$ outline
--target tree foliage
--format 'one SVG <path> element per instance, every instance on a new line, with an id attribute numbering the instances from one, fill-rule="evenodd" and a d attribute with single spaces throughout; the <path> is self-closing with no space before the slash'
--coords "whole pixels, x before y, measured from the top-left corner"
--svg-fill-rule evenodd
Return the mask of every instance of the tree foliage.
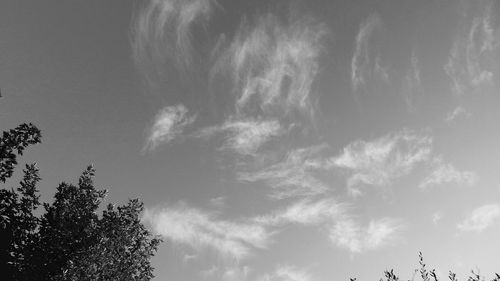
<path id="1" fill-rule="evenodd" d="M 36 186 L 40 180 L 39 171 L 35 164 L 26 165 L 24 176 L 17 189 L 0 189 L 0 270 L 7 280 L 150 280 L 153 276 L 153 270 L 149 259 L 154 255 L 161 240 L 150 233 L 141 222 L 140 215 L 143 210 L 143 204 L 137 199 L 129 200 L 127 204 L 116 207 L 110 203 L 99 216 L 98 210 L 107 192 L 95 188 L 93 180 L 96 170 L 90 165 L 80 177 L 77 185 L 62 183 L 58 186 L 52 203 L 43 203 L 43 211 L 41 216 L 36 216 L 34 212 L 41 204 Z M 0 178 L 3 182 L 13 174 L 17 155 L 22 155 L 23 150 L 29 145 L 39 143 L 41 138 L 40 131 L 34 126 L 24 124 L 4 134 L 1 140 Z"/>
<path id="2" fill-rule="evenodd" d="M 12 176 L 14 167 L 17 165 L 17 154 L 22 155 L 24 150 L 30 145 L 40 143 L 41 141 L 41 135 L 40 131 L 37 127 L 30 123 L 31 124 L 22 124 L 14 129 L 8 131 L 4 131 L 2 136 L 0 139 L 0 181 L 5 183 L 6 179 Z"/>

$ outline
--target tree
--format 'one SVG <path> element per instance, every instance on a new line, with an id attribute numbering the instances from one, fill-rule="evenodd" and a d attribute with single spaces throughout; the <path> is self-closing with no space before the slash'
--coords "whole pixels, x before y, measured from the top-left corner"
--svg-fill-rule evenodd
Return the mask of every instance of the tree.
<path id="1" fill-rule="evenodd" d="M 17 189 L 0 189 L 0 268 L 3 276 L 13 280 L 17 272 L 23 270 L 22 260 L 25 261 L 25 254 L 27 247 L 33 243 L 34 233 L 37 227 L 38 220 L 33 213 L 40 204 L 36 189 L 36 185 L 40 179 L 36 165 L 32 164 L 26 166 L 23 179 Z M 0 181 L 5 183 L 8 178 L 12 176 L 15 165 L 17 165 L 17 156 L 22 155 L 24 150 L 30 145 L 36 144 L 41 142 L 41 135 L 40 130 L 30 123 L 21 125 L 16 128 L 2 134 L 0 138 Z"/>
<path id="2" fill-rule="evenodd" d="M 40 179 L 38 168 L 33 164 L 25 166 L 24 177 L 16 191 L 4 189 L 0 190 L 0 229 L 2 236 L 7 238 L 0 249 L 1 261 L 9 280 L 84 280 L 150 280 L 153 276 L 153 270 L 149 259 L 154 255 L 161 240 L 151 234 L 141 222 L 140 215 L 143 210 L 143 204 L 137 199 L 130 200 L 126 205 L 115 207 L 110 203 L 99 216 L 97 210 L 108 192 L 94 188 L 93 178 L 96 170 L 90 165 L 80 177 L 77 185 L 62 183 L 58 186 L 52 203 L 43 203 L 44 212 L 39 218 L 32 213 L 41 205 L 37 194 L 36 185 Z M 2 158 L 0 162 L 3 180 L 11 176 L 13 168 L 17 164 L 15 150 L 20 155 L 28 145 L 40 142 L 33 133 L 40 132 L 32 124 L 13 129 L 1 139 L 1 143 Z M 4 148 L 4 144 L 17 149 Z M 4 161 L 4 155 L 9 155 L 9 159 Z M 20 145 L 15 140 L 21 141 Z"/>
<path id="3" fill-rule="evenodd" d="M 22 124 L 14 129 L 12 129 L 8 132 L 4 131 L 2 137 L 0 137 L 0 181 L 5 183 L 6 179 L 12 176 L 14 167 L 17 163 L 15 151 L 18 155 L 22 155 L 24 150 L 30 145 L 40 143 L 41 141 L 41 135 L 40 131 L 37 127 L 30 123 L 31 124 Z"/>

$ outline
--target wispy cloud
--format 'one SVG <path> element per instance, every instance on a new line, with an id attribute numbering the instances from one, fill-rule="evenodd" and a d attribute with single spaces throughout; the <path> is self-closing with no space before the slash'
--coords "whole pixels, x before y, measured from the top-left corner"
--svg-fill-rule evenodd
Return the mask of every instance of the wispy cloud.
<path id="1" fill-rule="evenodd" d="M 187 263 L 191 261 L 191 260 L 195 260 L 198 256 L 199 255 L 189 254 L 184 254 L 182 259 L 183 261 L 183 263 Z"/>
<path id="2" fill-rule="evenodd" d="M 346 211 L 347 205 L 339 202 L 331 198 L 327 198 L 314 201 L 307 199 L 301 200 L 294 203 L 282 210 L 279 210 L 267 215 L 256 217 L 255 221 L 264 225 L 272 225 L 277 226 L 289 223 L 307 225 L 316 225 L 324 223 L 331 223 L 343 216 Z"/>
<path id="3" fill-rule="evenodd" d="M 190 207 L 184 203 L 179 204 L 161 209 L 146 210 L 143 219 L 147 223 L 151 224 L 155 232 L 170 240 L 171 242 L 189 246 L 198 251 L 207 249 L 211 249 L 224 258 L 239 260 L 251 255 L 254 248 L 266 248 L 272 235 L 263 227 L 254 223 L 243 223 L 221 220 L 214 214 Z"/>
<path id="4" fill-rule="evenodd" d="M 449 123 L 454 121 L 460 118 L 460 117 L 467 118 L 471 117 L 472 114 L 465 109 L 464 107 L 460 106 L 458 106 L 452 111 L 448 113 L 445 117 L 445 122 Z"/>
<path id="5" fill-rule="evenodd" d="M 384 82 L 388 83 L 390 78 L 389 75 L 389 69 L 388 67 L 383 65 L 382 62 L 381 56 L 379 55 L 378 55 L 375 60 L 374 73 L 378 75 Z"/>
<path id="6" fill-rule="evenodd" d="M 201 272 L 201 276 L 206 280 L 229 281 L 241 281 L 250 280 L 249 276 L 252 271 L 252 268 L 246 265 L 232 264 L 233 265 L 225 266 L 221 265 L 215 266 Z"/>
<path id="7" fill-rule="evenodd" d="M 235 86 L 236 100 L 236 109 L 241 115 L 256 112 L 287 114 L 296 111 L 312 114 L 312 108 L 311 95 L 313 82 L 318 71 L 318 61 L 322 48 L 322 40 L 327 33 L 324 26 L 309 18 L 298 19 L 292 18 L 288 19 L 289 24 L 284 24 L 275 16 L 270 14 L 265 16 L 257 16 L 252 27 L 247 20 L 243 22 L 231 44 L 223 51 L 213 70 L 212 75 L 228 73 L 232 78 Z"/>
<path id="8" fill-rule="evenodd" d="M 452 81 L 452 89 L 455 94 L 460 96 L 464 94 L 466 90 L 473 89 L 491 82 L 493 78 L 494 74 L 488 67 L 488 63 L 493 59 L 494 61 L 493 51 L 500 46 L 500 37 L 495 32 L 491 24 L 492 20 L 492 6 L 494 1 L 484 1 L 480 4 L 483 6 L 481 15 L 474 17 L 467 33 L 463 33 L 458 35 L 449 54 L 448 61 L 444 67 L 445 71 Z"/>
<path id="9" fill-rule="evenodd" d="M 417 86 L 419 86 L 422 84 L 421 79 L 421 75 L 420 64 L 417 55 L 415 51 L 413 51 L 411 57 L 411 70 L 410 75 Z"/>
<path id="10" fill-rule="evenodd" d="M 168 62 L 172 62 L 184 67 L 190 64 L 192 60 L 193 47 L 191 41 L 191 32 L 195 24 L 206 24 L 209 20 L 214 8 L 215 0 L 148 0 L 144 5 L 135 18 L 132 33 L 132 44 L 133 56 L 138 66 L 145 72 L 148 79 L 153 79 L 152 75 L 161 74 L 161 69 Z"/>
<path id="11" fill-rule="evenodd" d="M 262 120 L 251 118 L 237 120 L 231 119 L 226 120 L 223 124 L 206 128 L 197 133 L 197 137 L 209 137 L 221 134 L 225 135 L 225 141 L 221 149 L 230 150 L 238 153 L 242 155 L 255 155 L 261 146 L 272 139 L 281 135 L 286 131 L 277 120 Z"/>
<path id="12" fill-rule="evenodd" d="M 227 198 L 223 196 L 220 196 L 212 198 L 209 201 L 211 205 L 215 206 L 216 207 L 221 208 L 225 206 Z"/>
<path id="13" fill-rule="evenodd" d="M 399 239 L 400 232 L 404 229 L 405 225 L 399 220 L 387 218 L 377 220 L 373 220 L 365 227 L 360 226 L 358 223 L 351 219 L 342 220 L 333 225 L 330 231 L 330 239 L 336 246 L 347 249 L 352 253 L 360 253 L 369 250 L 374 250 L 394 242 Z"/>
<path id="14" fill-rule="evenodd" d="M 273 189 L 270 195 L 271 198 L 277 199 L 281 199 L 293 197 L 306 197 L 321 194 L 327 191 L 329 187 L 314 175 L 314 171 L 318 170 L 316 154 L 324 148 L 324 146 L 316 146 L 292 150 L 282 161 L 256 172 L 240 172 L 238 177 L 241 181 L 248 182 L 254 182 L 263 181 Z"/>
<path id="15" fill-rule="evenodd" d="M 188 110 L 183 104 L 172 106 L 168 106 L 162 109 L 156 116 L 147 138 L 146 144 L 143 150 L 152 150 L 163 143 L 168 143 L 181 136 L 185 128 L 196 120 L 196 115 L 189 115 Z"/>
<path id="16" fill-rule="evenodd" d="M 443 213 L 439 211 L 438 211 L 434 213 L 433 213 L 431 218 L 434 225 L 436 225 L 441 221 L 443 217 Z"/>
<path id="17" fill-rule="evenodd" d="M 466 185 L 473 185 L 477 180 L 478 176 L 474 172 L 468 171 L 460 171 L 456 169 L 453 165 L 449 163 L 445 163 L 441 157 L 436 157 L 432 162 L 433 169 L 431 173 L 426 177 L 422 181 L 418 186 L 423 189 L 430 187 L 448 183 L 452 183 Z"/>
<path id="18" fill-rule="evenodd" d="M 487 52 L 490 52 L 497 48 L 500 43 L 500 38 L 496 38 L 491 23 L 491 13 L 493 2 L 491 2 L 488 7 L 485 7 L 485 10 L 482 16 L 475 18 L 471 27 L 467 43 L 466 55 L 467 63 L 467 69 L 471 79 L 472 85 L 476 86 L 486 82 L 490 82 L 493 77 L 493 73 L 483 68 L 481 64 L 481 56 L 488 55 Z M 480 41 L 480 42 L 475 41 L 478 36 Z"/>
<path id="19" fill-rule="evenodd" d="M 351 62 L 351 78 L 352 88 L 354 92 L 358 92 L 359 88 L 365 85 L 372 72 L 372 62 L 371 62 L 369 45 L 370 39 L 374 31 L 381 26 L 381 20 L 378 15 L 372 13 L 360 26 L 359 32 L 356 37 L 354 51 L 353 56 Z M 375 65 L 380 65 L 380 60 L 379 63 Z"/>
<path id="20" fill-rule="evenodd" d="M 391 184 L 393 180 L 400 177 L 408 174 L 416 164 L 427 161 L 431 155 L 432 147 L 432 140 L 430 137 L 421 135 L 409 130 L 402 130 L 368 142 L 359 140 L 352 143 L 345 147 L 342 154 L 336 157 L 330 158 L 330 165 L 345 170 L 348 175 L 347 184 L 349 189 L 355 195 L 361 192 L 359 188 L 363 185 L 386 186 Z"/>
<path id="21" fill-rule="evenodd" d="M 348 249 L 350 252 L 357 253 L 362 251 L 363 245 L 361 234 L 362 230 L 360 226 L 352 220 L 343 220 L 334 225 L 330 231 L 330 239 L 335 245 L 339 247 Z"/>
<path id="22" fill-rule="evenodd" d="M 464 94 L 466 86 L 464 81 L 462 81 L 464 74 L 463 64 L 460 50 L 461 46 L 459 42 L 455 42 L 450 52 L 447 64 L 444 67 L 446 74 L 450 77 L 452 84 L 452 90 L 455 95 L 460 95 Z"/>
<path id="23" fill-rule="evenodd" d="M 404 97 L 407 107 L 410 112 L 414 112 L 416 110 L 415 105 L 415 95 L 422 91 L 421 70 L 419 60 L 415 51 L 413 51 L 411 57 L 410 61 L 411 63 L 408 72 L 405 77 L 405 88 L 403 91 Z"/>
<path id="24" fill-rule="evenodd" d="M 237 266 L 221 267 L 214 267 L 201 273 L 207 280 L 232 281 L 302 281 L 312 281 L 316 280 L 308 270 L 298 268 L 294 266 L 286 265 L 279 265 L 271 273 L 267 273 L 255 276 L 252 269 L 247 266 L 235 265 Z"/>
<path id="25" fill-rule="evenodd" d="M 500 222 L 500 206 L 496 204 L 488 204 L 477 208 L 467 215 L 463 222 L 459 223 L 457 226 L 459 230 L 464 231 L 471 231 L 480 232 L 496 223 Z"/>
<path id="26" fill-rule="evenodd" d="M 250 267 L 246 266 L 235 266 L 225 270 L 221 280 L 224 281 L 242 281 L 247 280 L 251 270 Z"/>
<path id="27" fill-rule="evenodd" d="M 258 280 L 260 281 L 311 281 L 316 280 L 308 271 L 291 266 L 285 265 L 277 268 L 273 274 L 267 274 Z"/>

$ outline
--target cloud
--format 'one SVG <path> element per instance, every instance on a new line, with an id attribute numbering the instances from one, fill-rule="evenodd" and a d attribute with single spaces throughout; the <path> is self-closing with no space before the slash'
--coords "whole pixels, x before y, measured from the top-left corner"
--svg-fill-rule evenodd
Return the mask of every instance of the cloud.
<path id="1" fill-rule="evenodd" d="M 182 261 L 183 259 L 183 263 L 188 263 L 188 262 L 197 258 L 198 258 L 198 255 L 186 254 L 184 254 Z"/>
<path id="2" fill-rule="evenodd" d="M 315 146 L 311 147 L 292 150 L 282 161 L 256 172 L 240 172 L 238 175 L 239 180 L 246 182 L 256 182 L 263 181 L 273 189 L 269 197 L 279 200 L 292 197 L 307 197 L 325 193 L 330 188 L 313 174 L 318 170 L 318 160 L 316 154 L 324 148 L 324 146 Z"/>
<path id="3" fill-rule="evenodd" d="M 382 65 L 381 55 L 378 55 L 375 60 L 374 73 L 378 75 L 384 82 L 388 83 L 389 81 L 389 72 L 388 67 Z"/>
<path id="4" fill-rule="evenodd" d="M 352 253 L 360 253 L 369 250 L 374 250 L 391 243 L 399 239 L 399 235 L 404 226 L 399 220 L 387 218 L 376 220 L 372 220 L 367 227 L 362 227 L 352 219 L 348 219 L 342 220 L 333 225 L 330 230 L 330 239 L 332 243 L 341 248 L 344 248 L 348 250 Z"/>
<path id="5" fill-rule="evenodd" d="M 405 88 L 403 92 L 405 101 L 410 112 L 415 111 L 415 94 L 416 94 L 422 91 L 421 70 L 419 61 L 415 51 L 413 51 L 411 57 L 411 66 L 408 72 L 405 77 Z"/>
<path id="6" fill-rule="evenodd" d="M 363 245 L 361 234 L 362 230 L 360 226 L 352 220 L 344 220 L 335 224 L 330 231 L 330 239 L 335 245 L 339 247 L 348 249 L 350 252 L 357 253 L 362 251 Z"/>
<path id="7" fill-rule="evenodd" d="M 224 281 L 243 281 L 247 280 L 260 281 L 312 281 L 316 280 L 307 270 L 296 268 L 298 267 L 287 265 L 280 265 L 276 267 L 272 273 L 268 273 L 255 276 L 250 276 L 253 270 L 247 266 L 238 266 L 220 267 L 212 267 L 211 269 L 203 271 L 202 274 L 206 279 Z"/>
<path id="8" fill-rule="evenodd" d="M 220 280 L 225 281 L 242 281 L 247 280 L 248 277 L 251 270 L 250 267 L 246 266 L 235 266 L 226 269 Z"/>
<path id="9" fill-rule="evenodd" d="M 145 73 L 149 79 L 154 79 L 153 76 L 161 73 L 161 68 L 168 62 L 173 62 L 180 66 L 186 66 L 190 64 L 192 60 L 193 46 L 191 39 L 191 34 L 192 30 L 196 24 L 206 24 L 209 20 L 213 12 L 215 0 L 149 0 L 137 14 L 134 20 L 132 34 L 132 43 L 133 57 L 136 63 Z"/>
<path id="10" fill-rule="evenodd" d="M 477 182 L 478 177 L 475 172 L 467 171 L 460 171 L 455 168 L 452 164 L 444 162 L 441 157 L 436 157 L 438 158 L 434 159 L 432 164 L 433 168 L 432 172 L 426 177 L 423 180 L 418 186 L 423 189 L 434 186 L 449 183 L 461 184 L 468 185 L 472 185 Z"/>
<path id="11" fill-rule="evenodd" d="M 376 220 L 371 220 L 367 226 L 363 227 L 352 218 L 348 211 L 349 205 L 344 203 L 340 203 L 332 198 L 326 198 L 314 201 L 306 199 L 295 202 L 286 208 L 272 213 L 253 218 L 258 224 L 279 227 L 290 224 L 295 224 L 307 226 L 321 226 L 328 229 L 330 241 L 338 247 L 347 249 L 353 253 L 360 253 L 369 250 L 374 250 L 389 244 L 398 240 L 401 232 L 405 227 L 401 220 L 390 218 L 384 218 Z"/>
<path id="12" fill-rule="evenodd" d="M 200 275 L 206 280 L 229 281 L 242 281 L 249 280 L 248 278 L 252 270 L 249 266 L 232 265 L 230 266 L 214 266 L 207 270 L 203 270 Z"/>
<path id="13" fill-rule="evenodd" d="M 460 50 L 461 46 L 458 42 L 455 42 L 450 52 L 449 56 L 448 61 L 444 68 L 446 73 L 450 77 L 452 84 L 452 90 L 454 94 L 458 96 L 464 94 L 466 86 L 462 80 L 462 76 L 465 76 L 464 69 L 462 68 L 463 64 Z"/>
<path id="14" fill-rule="evenodd" d="M 500 221 L 500 206 L 495 204 L 489 204 L 481 206 L 475 209 L 470 213 L 466 216 L 465 220 L 457 225 L 458 229 L 462 231 L 471 231 L 480 232 L 496 223 Z"/>
<path id="15" fill-rule="evenodd" d="M 369 42 L 372 35 L 375 30 L 381 26 L 381 20 L 378 15 L 372 13 L 365 21 L 361 23 L 359 31 L 356 37 L 354 51 L 353 56 L 351 62 L 351 78 L 352 88 L 354 92 L 358 91 L 360 87 L 365 85 L 367 81 L 371 74 L 372 64 L 370 57 Z M 375 64 L 380 66 L 380 62 Z"/>
<path id="16" fill-rule="evenodd" d="M 254 220 L 260 224 L 278 226 L 289 223 L 305 225 L 317 225 L 323 223 L 330 223 L 342 217 L 346 211 L 347 206 L 331 198 L 326 198 L 314 201 L 308 199 L 300 200 L 281 210 L 276 211 L 270 214 L 254 218 Z"/>
<path id="17" fill-rule="evenodd" d="M 180 104 L 178 105 L 164 107 L 156 116 L 153 125 L 150 130 L 144 150 L 153 150 L 162 143 L 168 143 L 181 136 L 185 128 L 196 120 L 196 115 L 188 116 L 188 109 L 184 105 Z"/>
<path id="18" fill-rule="evenodd" d="M 483 19 L 477 18 L 474 19 L 469 35 L 466 48 L 466 53 L 467 71 L 469 75 L 473 86 L 477 86 L 492 80 L 493 73 L 489 71 L 482 68 L 480 61 L 480 56 L 486 51 L 490 51 L 493 50 L 485 46 L 492 46 L 492 39 L 487 31 L 490 30 L 489 21 L 490 14 L 485 14 Z M 475 40 L 476 35 L 482 37 L 482 42 L 478 44 Z M 481 33 L 481 35 L 477 35 L 477 33 Z"/>
<path id="19" fill-rule="evenodd" d="M 434 225 L 436 225 L 442 220 L 443 216 L 442 212 L 439 211 L 432 214 L 432 221 Z"/>
<path id="20" fill-rule="evenodd" d="M 189 246 L 198 251 L 207 249 L 211 249 L 225 258 L 240 260 L 251 255 L 254 248 L 266 248 L 272 235 L 263 227 L 254 223 L 240 223 L 222 220 L 218 219 L 215 215 L 195 208 L 190 207 L 184 203 L 181 203 L 167 208 L 152 210 L 146 210 L 144 216 L 143 220 L 152 225 L 154 231 L 174 243 L 185 245 Z"/>
<path id="21" fill-rule="evenodd" d="M 341 155 L 334 157 L 329 160 L 331 166 L 343 169 L 348 175 L 347 183 L 348 187 L 353 194 L 358 194 L 361 192 L 358 188 L 364 185 L 387 186 L 391 184 L 393 180 L 408 174 L 416 164 L 427 161 L 431 155 L 432 147 L 432 140 L 430 137 L 419 135 L 412 131 L 408 130 L 403 130 L 398 132 L 392 133 L 369 142 L 359 140 L 352 143 L 345 147 Z"/>
<path id="22" fill-rule="evenodd" d="M 321 42 L 327 33 L 324 26 L 309 18 L 296 19 L 290 17 L 287 24 L 283 24 L 276 16 L 270 14 L 256 17 L 254 27 L 244 20 L 230 45 L 223 50 L 212 71 L 212 76 L 227 74 L 231 77 L 235 88 L 236 100 L 235 104 L 238 114 L 252 114 L 257 113 L 287 115 L 295 111 L 313 115 L 311 97 L 314 79 L 318 71 L 318 61 L 322 48 Z"/>
<path id="23" fill-rule="evenodd" d="M 402 226 L 399 222 L 393 219 L 386 218 L 379 220 L 371 220 L 367 229 L 364 244 L 365 244 L 365 248 L 370 250 L 379 248 L 393 241 L 396 237 L 398 233 Z"/>
<path id="24" fill-rule="evenodd" d="M 241 155 L 255 155 L 260 147 L 272 139 L 281 135 L 285 132 L 278 120 L 260 120 L 252 118 L 238 120 L 228 119 L 222 125 L 214 126 L 203 129 L 196 136 L 204 138 L 220 134 L 226 135 L 225 142 L 221 149 L 230 150 L 238 153 Z"/>
<path id="25" fill-rule="evenodd" d="M 210 204 L 216 207 L 221 208 L 225 206 L 227 198 L 223 196 L 217 196 L 219 197 L 212 198 L 209 200 Z"/>
<path id="26" fill-rule="evenodd" d="M 493 53 L 500 45 L 500 36 L 497 35 L 491 25 L 492 20 L 491 15 L 493 1 L 482 1 L 482 14 L 473 18 L 468 33 L 459 34 L 450 51 L 447 62 L 444 68 L 446 73 L 450 77 L 452 84 L 452 90 L 454 94 L 459 96 L 464 94 L 466 90 L 476 88 L 489 83 L 493 80 L 494 73 L 488 70 L 488 63 L 495 60 Z"/>
<path id="27" fill-rule="evenodd" d="M 284 265 L 277 268 L 273 274 L 267 274 L 258 280 L 260 281 L 311 281 L 315 280 L 309 272 L 292 266 Z"/>
<path id="28" fill-rule="evenodd" d="M 473 115 L 464 108 L 460 106 L 458 106 L 452 111 L 447 114 L 445 118 L 445 122 L 449 123 L 454 121 L 461 117 L 466 118 L 472 117 L 470 116 Z"/>
<path id="29" fill-rule="evenodd" d="M 416 82 L 414 83 L 418 86 L 422 85 L 421 80 L 421 75 L 420 64 L 417 56 L 415 50 L 413 53 L 412 51 L 411 62 L 411 72 L 412 80 Z"/>

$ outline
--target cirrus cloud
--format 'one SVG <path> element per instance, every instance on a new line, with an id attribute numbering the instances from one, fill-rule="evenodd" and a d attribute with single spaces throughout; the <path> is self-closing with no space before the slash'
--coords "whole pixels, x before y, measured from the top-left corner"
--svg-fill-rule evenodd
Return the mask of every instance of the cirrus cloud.
<path id="1" fill-rule="evenodd" d="M 272 14 L 256 17 L 254 26 L 250 25 L 247 20 L 243 22 L 229 46 L 223 50 L 212 71 L 212 76 L 228 74 L 232 79 L 235 89 L 236 99 L 235 106 L 238 113 L 247 114 L 260 111 L 266 114 L 277 114 L 281 116 L 297 111 L 305 113 L 310 116 L 312 114 L 314 104 L 311 100 L 314 79 L 318 71 L 319 64 L 318 60 L 322 49 L 322 40 L 327 33 L 325 27 L 310 18 L 297 19 L 293 18 L 288 19 L 289 23 L 285 24 Z"/>
<path id="2" fill-rule="evenodd" d="M 378 28 L 380 28 L 382 23 L 380 17 L 376 14 L 371 14 L 360 26 L 359 31 L 356 37 L 354 51 L 351 63 L 351 80 L 353 92 L 356 93 L 360 87 L 365 87 L 367 80 L 371 75 L 373 67 L 376 70 L 384 70 L 380 66 L 380 58 L 378 56 L 374 67 L 371 61 L 369 43 L 373 33 Z M 383 71 L 383 77 L 387 77 L 387 72 Z"/>
<path id="3" fill-rule="evenodd" d="M 363 227 L 351 219 L 342 220 L 333 225 L 330 230 L 330 239 L 336 246 L 347 249 L 352 253 L 359 253 L 369 250 L 373 250 L 397 241 L 401 232 L 405 226 L 400 220 L 389 218 L 385 218 L 377 220 L 371 220 L 368 226 Z"/>
<path id="4" fill-rule="evenodd" d="M 478 177 L 477 174 L 471 171 L 460 171 L 451 164 L 443 161 L 441 157 L 436 157 L 438 158 L 434 159 L 432 164 L 433 168 L 431 173 L 420 182 L 419 187 L 423 189 L 434 186 L 442 184 L 451 183 L 467 185 L 472 185 L 477 182 Z"/>
<path id="5" fill-rule="evenodd" d="M 156 209 L 146 210 L 143 219 L 147 223 L 151 224 L 155 232 L 175 243 L 189 246 L 197 251 L 201 251 L 207 249 L 211 249 L 218 253 L 224 258 L 239 260 L 250 256 L 255 248 L 266 248 L 272 235 L 263 226 L 253 223 L 236 222 L 221 220 L 214 214 L 191 207 L 182 202 L 176 205 L 160 209 Z"/>
<path id="6" fill-rule="evenodd" d="M 362 185 L 385 186 L 390 185 L 392 181 L 407 174 L 413 169 L 416 164 L 427 161 L 430 157 L 432 150 L 432 138 L 427 136 L 421 135 L 409 130 L 402 130 L 379 138 L 372 141 L 365 141 L 359 140 L 352 143 L 345 147 L 340 155 L 332 158 L 329 161 L 331 166 L 339 168 L 343 170 L 348 174 L 347 185 L 353 195 L 359 195 L 361 191 L 359 189 Z"/>
<path id="7" fill-rule="evenodd" d="M 281 265 L 283 266 L 278 266 L 273 274 L 266 274 L 261 278 L 257 280 L 261 281 L 312 281 L 316 280 L 308 271 L 291 266 L 287 265 Z"/>
<path id="8" fill-rule="evenodd" d="M 465 232 L 470 231 L 480 232 L 500 221 L 500 205 L 496 204 L 486 204 L 475 209 L 467 215 L 465 219 L 457 225 L 458 229 Z"/>
<path id="9" fill-rule="evenodd" d="M 452 92 L 458 96 L 465 94 L 467 90 L 473 90 L 485 85 L 491 83 L 494 78 L 494 73 L 489 64 L 491 61 L 495 61 L 494 51 L 500 46 L 500 34 L 497 34 L 492 26 L 492 14 L 494 1 L 483 1 L 479 3 L 481 12 L 473 18 L 467 32 L 461 32 L 457 37 L 449 53 L 448 60 L 444 68 L 452 83 Z"/>
<path id="10" fill-rule="evenodd" d="M 144 71 L 148 79 L 155 79 L 154 76 L 160 74 L 165 63 L 169 62 L 173 62 L 180 66 L 186 66 L 191 63 L 193 48 L 191 40 L 191 34 L 193 27 L 197 24 L 206 24 L 209 20 L 213 12 L 215 4 L 215 0 L 149 0 L 138 13 L 135 19 L 132 32 L 132 42 L 133 58 L 140 69 Z"/>
<path id="11" fill-rule="evenodd" d="M 347 206 L 346 204 L 340 203 L 332 198 L 325 198 L 315 201 L 308 199 L 300 200 L 292 204 L 286 208 L 263 216 L 256 217 L 254 220 L 259 223 L 265 225 L 275 225 L 277 226 L 289 223 L 308 225 L 315 225 L 327 223 L 330 223 L 345 215 Z"/>
<path id="12" fill-rule="evenodd" d="M 196 120 L 196 115 L 189 115 L 188 110 L 184 105 L 180 104 L 178 105 L 165 107 L 157 113 L 153 124 L 148 135 L 146 144 L 143 150 L 153 150 L 163 143 L 168 143 L 179 137 L 181 137 L 185 128 L 191 124 Z"/>
<path id="13" fill-rule="evenodd" d="M 308 197 L 325 193 L 330 188 L 314 174 L 318 169 L 318 160 L 316 154 L 326 147 L 321 145 L 304 148 L 296 149 L 289 152 L 282 161 L 255 172 L 241 172 L 237 175 L 239 180 L 245 182 L 264 182 L 273 189 L 269 196 L 274 199 L 282 199 L 294 197 Z"/>
<path id="14" fill-rule="evenodd" d="M 221 149 L 234 151 L 241 155 L 255 155 L 258 151 L 260 147 L 270 140 L 283 134 L 285 132 L 278 120 L 260 120 L 251 118 L 238 120 L 228 119 L 223 124 L 205 128 L 196 134 L 197 137 L 206 138 L 216 135 L 222 134 L 226 136 L 225 141 Z"/>

